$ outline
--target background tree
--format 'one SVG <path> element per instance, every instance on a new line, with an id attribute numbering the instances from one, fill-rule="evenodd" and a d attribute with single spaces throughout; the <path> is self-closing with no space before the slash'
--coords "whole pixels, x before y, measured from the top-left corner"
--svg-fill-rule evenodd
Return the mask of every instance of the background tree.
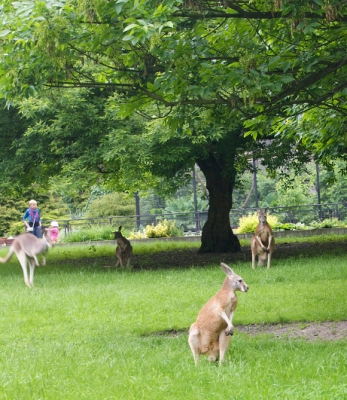
<path id="1" fill-rule="evenodd" d="M 87 218 L 98 217 L 118 216 L 122 216 L 131 215 L 132 216 L 136 214 L 135 210 L 135 206 L 133 198 L 120 193 L 106 193 L 99 196 L 93 196 L 93 198 L 90 202 L 88 206 L 87 210 L 84 216 Z"/>

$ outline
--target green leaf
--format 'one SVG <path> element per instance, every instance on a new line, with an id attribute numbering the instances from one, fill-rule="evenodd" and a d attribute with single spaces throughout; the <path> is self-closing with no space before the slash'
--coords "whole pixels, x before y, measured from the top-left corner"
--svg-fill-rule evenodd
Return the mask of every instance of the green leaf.
<path id="1" fill-rule="evenodd" d="M 7 29 L 6 30 L 0 31 L 0 37 L 2 37 L 7 36 L 10 32 L 11 34 L 11 30 Z"/>
<path id="2" fill-rule="evenodd" d="M 281 77 L 280 75 L 280 79 L 279 77 L 280 81 L 281 81 L 285 83 L 287 83 L 291 82 L 295 80 L 292 76 L 288 75 L 282 75 Z"/>
<path id="3" fill-rule="evenodd" d="M 125 32 L 131 30 L 131 29 L 139 27 L 139 25 L 137 24 L 132 24 L 128 26 L 122 31 Z"/>

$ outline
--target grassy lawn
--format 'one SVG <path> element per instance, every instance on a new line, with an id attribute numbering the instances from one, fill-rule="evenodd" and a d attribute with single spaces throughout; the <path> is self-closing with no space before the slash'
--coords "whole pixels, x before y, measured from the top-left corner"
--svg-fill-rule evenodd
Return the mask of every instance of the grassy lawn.
<path id="1" fill-rule="evenodd" d="M 206 268 L 176 269 L 134 272 L 106 269 L 99 267 L 98 256 L 114 254 L 114 246 L 80 247 L 55 247 L 48 256 L 48 266 L 36 268 L 34 288 L 30 290 L 24 284 L 21 269 L 14 256 L 8 264 L 0 265 L 0 399 L 7 399 L 264 399 L 347 399 L 347 341 L 308 341 L 301 339 L 277 338 L 269 334 L 250 336 L 237 330 L 238 325 L 275 322 L 347 320 L 347 278 L 346 255 L 301 257 L 278 261 L 273 257 L 272 269 L 250 269 L 250 263 L 241 262 L 232 266 L 245 280 L 250 288 L 249 293 L 239 293 L 239 305 L 234 318 L 236 330 L 224 365 L 220 368 L 203 358 L 196 369 L 187 341 L 187 331 L 201 307 L 220 287 L 225 276 L 218 264 Z M 154 248 L 148 245 L 134 245 L 135 253 L 158 251 L 158 244 Z M 183 332 L 177 335 L 162 334 L 171 328 Z M 0 249 L 0 257 L 7 253 L 8 249 Z"/>

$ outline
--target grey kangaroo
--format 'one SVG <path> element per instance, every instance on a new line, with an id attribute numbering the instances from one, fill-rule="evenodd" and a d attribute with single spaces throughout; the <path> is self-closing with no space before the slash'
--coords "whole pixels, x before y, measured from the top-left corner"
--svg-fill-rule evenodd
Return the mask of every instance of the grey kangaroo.
<path id="1" fill-rule="evenodd" d="M 117 243 L 116 253 L 117 261 L 115 266 L 117 267 L 120 264 L 123 269 L 124 265 L 129 266 L 132 255 L 132 247 L 129 240 L 124 237 L 121 232 L 122 226 L 120 226 L 118 230 L 114 232 L 114 238 L 116 239 Z"/>
<path id="2" fill-rule="evenodd" d="M 270 226 L 267 221 L 267 207 L 263 212 L 259 209 L 257 209 L 258 217 L 259 222 L 256 228 L 255 233 L 251 240 L 252 264 L 252 268 L 255 269 L 255 261 L 257 255 L 258 257 L 258 266 L 263 266 L 267 260 L 267 268 L 270 269 L 271 259 L 271 255 L 274 251 L 275 243 L 273 232 Z"/>
<path id="3" fill-rule="evenodd" d="M 34 272 L 35 266 L 40 266 L 37 257 L 38 255 L 42 255 L 43 257 L 42 265 L 46 265 L 46 258 L 45 256 L 49 248 L 52 247 L 52 242 L 50 238 L 50 233 L 49 229 L 43 231 L 43 238 L 39 239 L 32 234 L 26 233 L 21 234 L 14 239 L 11 245 L 8 253 L 5 258 L 0 258 L 0 262 L 4 263 L 8 262 L 14 253 L 15 253 L 21 265 L 23 271 L 24 279 L 25 284 L 30 288 L 34 286 Z M 28 277 L 27 264 L 29 264 L 30 272 L 30 277 Z"/>

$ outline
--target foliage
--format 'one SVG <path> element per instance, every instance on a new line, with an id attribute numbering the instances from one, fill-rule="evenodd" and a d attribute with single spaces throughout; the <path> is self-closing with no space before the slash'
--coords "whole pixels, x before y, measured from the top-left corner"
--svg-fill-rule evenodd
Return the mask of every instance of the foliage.
<path id="1" fill-rule="evenodd" d="M 116 216 L 120 216 L 135 215 L 135 205 L 133 196 L 131 196 L 121 193 L 108 193 L 94 198 L 89 204 L 86 212 L 84 216 L 86 218 L 101 217 Z"/>
<path id="2" fill-rule="evenodd" d="M 278 196 L 277 201 L 277 205 L 286 206 L 295 206 L 307 204 L 315 204 L 317 197 L 315 190 L 313 191 L 311 190 L 314 185 L 311 178 L 309 181 L 309 177 L 304 175 L 299 177 L 295 179 L 292 173 L 291 175 L 291 181 L 285 180 L 287 181 L 281 180 L 277 181 L 276 186 L 276 192 Z"/>
<path id="3" fill-rule="evenodd" d="M 328 218 L 318 222 L 317 221 L 313 221 L 310 225 L 314 228 L 343 228 L 347 226 L 345 222 L 341 221 L 336 218 Z"/>
<path id="4" fill-rule="evenodd" d="M 304 224 L 300 222 L 301 223 L 283 223 L 277 222 L 273 227 L 274 230 L 304 230 L 311 229 L 311 227 Z"/>
<path id="5" fill-rule="evenodd" d="M 138 240 L 141 239 L 146 239 L 147 237 L 145 228 L 141 227 L 139 228 L 134 228 L 133 230 L 128 237 L 128 239 Z"/>
<path id="6" fill-rule="evenodd" d="M 242 216 L 239 221 L 239 226 L 237 230 L 237 233 L 250 233 L 255 231 L 257 226 L 259 223 L 257 211 L 252 214 L 248 213 L 248 216 Z M 278 223 L 278 219 L 275 215 L 267 214 L 267 221 L 271 227 L 274 227 Z"/>
<path id="7" fill-rule="evenodd" d="M 155 227 L 152 223 L 152 225 L 147 225 L 145 229 L 147 239 L 148 238 L 172 237 L 177 236 L 183 236 L 183 230 L 180 230 L 176 225 L 175 221 L 172 221 L 165 219 L 161 221 L 159 221 L 156 225 Z"/>
<path id="8" fill-rule="evenodd" d="M 193 212 L 195 211 L 193 194 L 192 194 L 188 197 L 183 197 L 171 199 L 167 202 L 164 212 L 175 213 L 184 213 Z M 208 201 L 200 198 L 197 198 L 197 209 L 198 211 L 202 211 L 207 210 L 208 206 Z"/>
<path id="9" fill-rule="evenodd" d="M 110 240 L 114 239 L 114 235 L 115 227 L 108 225 L 90 225 L 92 226 L 77 229 L 73 229 L 66 234 L 61 233 L 59 239 L 60 242 L 65 243 L 82 242 L 97 241 L 106 240 Z"/>

